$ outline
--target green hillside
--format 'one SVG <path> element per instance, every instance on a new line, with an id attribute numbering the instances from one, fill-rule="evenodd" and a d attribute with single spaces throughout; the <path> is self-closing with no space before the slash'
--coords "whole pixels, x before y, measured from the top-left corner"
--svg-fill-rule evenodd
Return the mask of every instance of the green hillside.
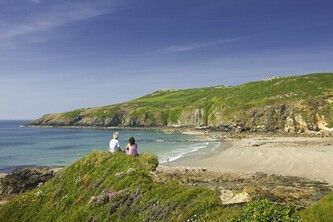
<path id="1" fill-rule="evenodd" d="M 31 125 L 70 126 L 188 126 L 192 127 L 201 126 L 207 126 L 222 129 L 225 125 L 229 129 L 236 129 L 256 131 L 261 130 L 278 130 L 292 132 L 313 131 L 326 130 L 333 127 L 333 73 L 323 73 L 289 77 L 278 77 L 260 81 L 252 82 L 236 86 L 220 86 L 180 90 L 161 90 L 128 102 L 114 105 L 83 109 L 62 113 L 46 115 L 34 121 Z"/>
<path id="2" fill-rule="evenodd" d="M 0 221 L 62 221 L 178 221 L 186 221 L 192 219 L 204 221 L 215 221 L 219 218 L 228 217 L 221 206 L 218 198 L 214 191 L 197 187 L 187 187 L 176 183 L 154 184 L 149 174 L 151 170 L 157 166 L 157 157 L 150 154 L 144 154 L 137 158 L 120 153 L 98 152 L 96 151 L 84 157 L 56 174 L 54 178 L 38 188 L 18 196 L 0 208 Z"/>
<path id="3" fill-rule="evenodd" d="M 49 221 L 144 221 L 226 221 L 230 222 L 243 221 L 281 221 L 285 222 L 298 221 L 332 221 L 332 193 L 326 196 L 315 205 L 302 211 L 293 203 L 274 202 L 267 199 L 259 199 L 242 206 L 223 206 L 218 196 L 218 192 L 203 186 L 189 185 L 182 185 L 175 181 L 159 182 L 154 182 L 151 172 L 158 164 L 156 156 L 146 153 L 138 157 L 128 156 L 122 153 L 113 153 L 96 151 L 91 153 L 56 173 L 55 177 L 42 185 L 28 192 L 18 195 L 4 205 L 0 206 L 0 221 L 12 222 Z"/>

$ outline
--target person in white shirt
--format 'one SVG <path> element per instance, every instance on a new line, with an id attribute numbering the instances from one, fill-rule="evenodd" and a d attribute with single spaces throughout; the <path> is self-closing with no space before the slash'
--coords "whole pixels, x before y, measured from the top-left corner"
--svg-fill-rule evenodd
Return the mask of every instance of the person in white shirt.
<path id="1" fill-rule="evenodd" d="M 109 151 L 112 152 L 122 151 L 120 147 L 119 140 L 118 142 L 119 134 L 120 133 L 116 132 L 114 133 L 113 134 L 113 139 L 110 140 L 109 147 Z"/>

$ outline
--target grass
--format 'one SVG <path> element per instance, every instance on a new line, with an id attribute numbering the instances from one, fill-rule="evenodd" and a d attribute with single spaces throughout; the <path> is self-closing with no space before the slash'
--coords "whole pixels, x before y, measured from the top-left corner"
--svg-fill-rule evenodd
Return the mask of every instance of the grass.
<path id="1" fill-rule="evenodd" d="M 34 190 L 18 195 L 0 208 L 0 221 L 10 222 L 15 221 L 109 221 L 226 221 L 230 222 L 241 221 L 312 221 L 330 221 L 333 217 L 333 193 L 326 196 L 315 205 L 301 211 L 294 204 L 273 202 L 267 199 L 257 200 L 240 207 L 223 207 L 216 192 L 208 188 L 192 186 L 187 186 L 174 182 L 159 184 L 154 183 L 150 175 L 151 170 L 155 169 L 158 163 L 155 155 L 145 153 L 137 157 L 128 156 L 122 153 L 114 153 L 94 151 L 60 171 L 58 171 L 55 177 Z"/>
<path id="2" fill-rule="evenodd" d="M 120 153 L 98 152 L 96 151 L 82 158 L 58 173 L 54 178 L 38 188 L 18 196 L 2 207 L 0 213 L 0 221 L 152 221 L 185 221 L 192 217 L 200 218 L 201 221 L 215 221 L 224 211 L 214 191 L 196 187 L 187 187 L 175 183 L 159 184 L 154 184 L 149 174 L 150 170 L 156 166 L 157 162 L 156 156 L 149 154 L 144 154 L 137 158 Z M 210 216 L 210 212 L 214 212 L 215 216 Z"/>
<path id="3" fill-rule="evenodd" d="M 326 100 L 333 97 L 333 73 L 322 73 L 320 74 L 312 74 L 300 76 L 285 77 L 246 83 L 238 86 L 222 87 L 212 87 L 177 90 L 158 91 L 128 102 L 109 106 L 98 107 L 67 112 L 55 117 L 61 122 L 63 119 L 74 118 L 80 115 L 81 117 L 103 119 L 119 116 L 122 120 L 116 124 L 129 125 L 131 121 L 142 125 L 176 125 L 180 122 L 184 122 L 184 118 L 195 115 L 200 110 L 198 122 L 189 124 L 217 125 L 232 122 L 238 119 L 243 118 L 249 120 L 251 113 L 256 110 L 263 110 L 268 107 L 278 107 L 282 105 L 293 107 L 295 113 L 302 112 L 303 109 L 306 113 L 311 109 L 324 115 L 329 126 L 333 125 L 333 110 L 332 103 L 327 102 Z M 313 115 L 307 119 L 313 119 Z"/>
<path id="4" fill-rule="evenodd" d="M 331 193 L 322 198 L 317 204 L 306 209 L 301 212 L 302 221 L 305 222 L 331 222 L 333 219 L 333 193 Z"/>
<path id="5" fill-rule="evenodd" d="M 242 222 L 249 221 L 264 222 L 268 221 L 281 222 L 296 222 L 301 221 L 298 212 L 297 208 L 291 203 L 285 203 L 273 202 L 268 199 L 262 199 L 260 200 L 256 200 L 245 205 L 229 222 Z"/>

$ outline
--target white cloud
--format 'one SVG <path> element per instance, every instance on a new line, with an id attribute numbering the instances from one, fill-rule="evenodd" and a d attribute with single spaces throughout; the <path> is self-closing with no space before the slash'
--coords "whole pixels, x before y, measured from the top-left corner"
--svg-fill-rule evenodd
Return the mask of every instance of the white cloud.
<path id="1" fill-rule="evenodd" d="M 200 49 L 223 44 L 226 44 L 242 40 L 243 39 L 249 37 L 234 37 L 236 38 L 225 39 L 209 42 L 194 43 L 190 43 L 181 45 L 175 45 L 162 49 L 158 50 L 158 52 L 163 53 L 175 53 L 189 51 Z"/>
<path id="2" fill-rule="evenodd" d="M 64 26 L 72 23 L 89 19 L 110 12 L 110 9 L 106 9 L 101 7 L 97 7 L 93 5 L 81 3 L 74 4 L 72 3 L 67 3 L 60 6 L 54 6 L 49 8 L 45 8 L 45 12 L 36 13 L 32 15 L 23 16 L 18 18 L 14 21 L 0 23 L 0 27 L 1 31 L 0 36 L 0 46 L 4 45 L 18 37 L 24 37 L 41 33 L 50 30 Z M 40 3 L 40 0 L 29 0 L 36 3 Z M 36 36 L 33 37 L 36 39 Z"/>
<path id="3" fill-rule="evenodd" d="M 29 0 L 30 2 L 38 4 L 42 3 L 42 0 Z"/>

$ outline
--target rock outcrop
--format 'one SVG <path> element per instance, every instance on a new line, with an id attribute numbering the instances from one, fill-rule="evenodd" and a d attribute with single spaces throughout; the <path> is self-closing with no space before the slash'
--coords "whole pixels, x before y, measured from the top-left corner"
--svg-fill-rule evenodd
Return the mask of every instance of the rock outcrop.
<path id="1" fill-rule="evenodd" d="M 180 167 L 167 167 L 163 166 L 158 168 L 153 177 L 156 183 L 165 183 L 173 181 L 192 186 L 197 186 L 207 187 L 217 192 L 223 205 L 228 205 L 241 204 L 260 198 L 269 198 L 275 201 L 293 202 L 305 206 L 311 205 L 326 194 L 332 192 L 333 188 L 329 183 L 322 181 L 316 181 L 305 178 L 292 176 L 284 176 L 271 174 L 267 174 L 262 172 L 250 173 L 231 173 L 215 172 L 200 168 Z"/>
<path id="2" fill-rule="evenodd" d="M 55 172 L 58 168 L 55 169 L 42 167 L 43 168 L 18 168 L 13 171 L 12 174 L 7 175 L 2 178 L 0 178 L 0 194 L 17 194 L 25 192 L 30 190 L 42 184 L 53 177 Z"/>

